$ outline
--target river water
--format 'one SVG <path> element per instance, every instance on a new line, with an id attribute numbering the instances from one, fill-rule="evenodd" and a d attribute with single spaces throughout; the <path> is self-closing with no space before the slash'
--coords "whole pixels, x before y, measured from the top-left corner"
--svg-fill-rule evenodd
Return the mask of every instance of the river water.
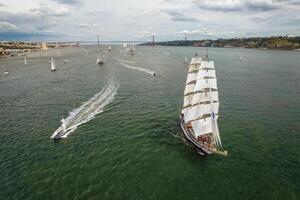
<path id="1" fill-rule="evenodd" d="M 214 48 L 208 48 L 209 59 L 214 60 L 218 80 L 220 107 L 220 115 L 218 120 L 223 147 L 229 152 L 227 157 L 216 155 L 201 157 L 182 142 L 179 115 L 183 99 L 183 92 L 187 74 L 187 65 L 183 63 L 185 55 L 190 59 L 195 52 L 203 56 L 207 49 L 187 47 L 137 47 L 135 55 L 126 55 L 120 46 L 112 46 L 112 51 L 104 53 L 104 45 L 100 53 L 105 55 L 106 63 L 100 66 L 95 63 L 100 51 L 94 46 L 61 49 L 59 58 L 55 49 L 41 55 L 37 53 L 28 55 L 26 66 L 22 57 L 18 57 L 0 60 L 0 199 L 167 199 L 300 199 L 300 56 L 299 52 L 262 50 Z M 111 83 L 118 84 L 118 92 L 96 115 L 80 126 L 65 139 L 55 142 L 49 138 L 60 125 L 60 120 L 69 116 L 69 112 L 78 108 Z M 57 72 L 50 72 L 50 56 L 56 60 Z M 3 75 L 4 70 L 9 71 L 9 75 Z M 154 70 L 158 76 L 151 75 Z M 66 58 L 69 62 L 63 63 Z"/>

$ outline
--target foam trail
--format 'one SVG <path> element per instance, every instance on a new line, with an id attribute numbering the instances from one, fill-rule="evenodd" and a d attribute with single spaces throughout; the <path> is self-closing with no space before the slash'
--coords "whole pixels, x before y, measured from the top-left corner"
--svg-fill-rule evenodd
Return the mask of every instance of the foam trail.
<path id="1" fill-rule="evenodd" d="M 137 62 L 131 61 L 121 59 L 118 61 L 124 62 L 122 63 L 126 63 L 135 64 Z"/>
<path id="2" fill-rule="evenodd" d="M 110 83 L 105 87 L 98 93 L 93 96 L 92 98 L 85 102 L 78 108 L 77 108 L 70 112 L 68 117 L 66 119 L 62 119 L 62 124 L 54 133 L 51 137 L 52 138 L 56 138 L 59 133 L 58 139 L 59 138 L 65 138 L 71 133 L 75 131 L 77 127 L 93 119 L 94 119 L 95 115 L 102 113 L 105 106 L 109 104 L 109 103 L 113 101 L 114 97 L 117 93 L 119 87 L 119 83 Z"/>
<path id="3" fill-rule="evenodd" d="M 156 72 L 154 71 L 139 67 L 132 66 L 125 63 L 120 62 L 120 64 L 127 68 L 140 71 L 153 75 L 156 75 Z"/>

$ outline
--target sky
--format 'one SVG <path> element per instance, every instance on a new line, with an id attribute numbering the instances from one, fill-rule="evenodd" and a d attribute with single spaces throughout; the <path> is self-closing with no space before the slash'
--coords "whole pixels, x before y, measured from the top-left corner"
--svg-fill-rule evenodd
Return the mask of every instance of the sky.
<path id="1" fill-rule="evenodd" d="M 282 35 L 295 36 L 300 36 L 300 0 L 154 0 L 148 1 L 136 0 L 19 0 L 0 0 L 0 40 L 54 41 L 96 41 L 96 35 L 100 34 L 100 40 L 113 41 L 119 40 L 150 41 L 153 34 L 157 41 L 173 40 L 184 39 L 185 35 L 188 39 L 207 39 L 274 36 Z"/>

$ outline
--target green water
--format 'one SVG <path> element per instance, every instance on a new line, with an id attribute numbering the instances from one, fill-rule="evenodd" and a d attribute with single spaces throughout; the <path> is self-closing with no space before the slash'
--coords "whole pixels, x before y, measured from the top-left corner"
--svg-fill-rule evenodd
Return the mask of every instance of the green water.
<path id="1" fill-rule="evenodd" d="M 61 57 L 56 58 L 56 52 L 51 51 L 41 57 L 37 54 L 28 56 L 28 65 L 24 65 L 23 57 L 0 60 L 0 199 L 69 199 L 198 199 L 300 199 L 300 193 L 300 56 L 299 52 L 212 48 L 208 51 L 210 59 L 215 61 L 219 89 L 220 107 L 219 127 L 223 146 L 230 154 L 226 157 L 215 155 L 204 157 L 198 155 L 178 138 L 181 133 L 178 119 L 182 103 L 187 68 L 183 61 L 185 56 L 190 56 L 195 52 L 205 55 L 206 49 L 175 47 L 137 47 L 137 53 L 132 56 L 123 56 L 120 47 L 113 46 L 113 51 L 106 54 L 107 62 L 102 67 L 95 64 L 97 51 L 90 47 L 87 51 L 84 47 L 60 50 Z M 106 106 L 103 112 L 87 123 L 81 126 L 65 140 L 55 142 L 49 138 L 60 124 L 60 119 L 101 90 L 110 81 L 119 82 L 120 87 L 112 103 Z M 146 73 L 124 68 L 117 59 L 122 59 L 137 62 L 133 65 L 156 71 L 159 75 L 155 77 Z M 55 56 L 57 72 L 51 73 L 49 67 L 49 56 Z M 5 69 L 9 71 L 9 75 L 2 75 Z M 71 62 L 64 65 L 66 57 Z"/>

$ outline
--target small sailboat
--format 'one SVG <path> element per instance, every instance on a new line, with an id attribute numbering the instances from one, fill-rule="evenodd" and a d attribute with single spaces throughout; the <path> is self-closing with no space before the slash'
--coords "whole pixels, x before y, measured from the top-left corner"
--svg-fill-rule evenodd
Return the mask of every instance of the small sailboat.
<path id="1" fill-rule="evenodd" d="M 51 60 L 51 72 L 57 71 L 56 70 L 56 68 L 55 61 L 52 57 Z"/>
<path id="2" fill-rule="evenodd" d="M 132 45 L 128 48 L 128 52 L 132 55 L 134 55 L 135 51 L 135 49 L 134 45 Z"/>
<path id="3" fill-rule="evenodd" d="M 112 50 L 111 45 L 110 47 L 109 45 L 107 50 L 110 51 Z"/>
<path id="4" fill-rule="evenodd" d="M 6 68 L 5 66 L 3 75 L 8 75 L 9 73 L 6 69 Z"/>
<path id="5" fill-rule="evenodd" d="M 188 60 L 186 56 L 184 59 L 184 63 L 188 63 Z"/>
<path id="6" fill-rule="evenodd" d="M 25 55 L 24 60 L 24 65 L 27 65 L 27 57 Z"/>
<path id="7" fill-rule="evenodd" d="M 218 117 L 219 105 L 218 90 L 214 62 L 209 60 L 208 58 L 202 60 L 200 57 L 196 56 L 192 58 L 189 66 L 186 84 L 184 94 L 184 99 L 183 108 L 180 115 L 180 122 L 183 134 L 184 137 L 189 144 L 195 148 L 198 154 L 205 155 L 215 153 L 223 155 L 227 155 L 227 151 L 221 151 L 222 146 L 217 121 Z"/>
<path id="8" fill-rule="evenodd" d="M 70 60 L 66 59 L 65 58 L 64 63 L 69 63 L 69 61 Z"/>
<path id="9" fill-rule="evenodd" d="M 95 63 L 100 65 L 104 64 L 104 58 L 103 60 L 102 56 L 99 56 L 96 61 L 97 62 Z"/>

